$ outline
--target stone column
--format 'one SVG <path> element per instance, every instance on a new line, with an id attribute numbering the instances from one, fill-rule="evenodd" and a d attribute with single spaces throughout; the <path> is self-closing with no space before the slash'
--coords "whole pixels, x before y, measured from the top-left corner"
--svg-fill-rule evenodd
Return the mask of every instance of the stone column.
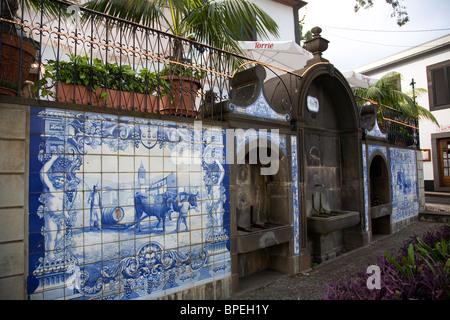
<path id="1" fill-rule="evenodd" d="M 2 103 L 0 107 L 0 299 L 26 299 L 26 266 L 27 248 L 25 235 L 27 230 L 26 219 L 28 210 L 27 205 L 28 201 L 27 192 L 28 186 L 27 182 L 28 162 L 28 116 L 27 107 Z"/>

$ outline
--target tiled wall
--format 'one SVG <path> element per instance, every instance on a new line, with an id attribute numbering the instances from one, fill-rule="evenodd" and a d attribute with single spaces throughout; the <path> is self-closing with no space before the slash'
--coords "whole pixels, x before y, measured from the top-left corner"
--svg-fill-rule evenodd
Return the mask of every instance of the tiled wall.
<path id="1" fill-rule="evenodd" d="M 27 284 L 28 298 L 33 299 L 146 299 L 159 297 L 231 276 L 230 240 L 229 169 L 225 155 L 226 130 L 218 126 L 204 125 L 201 121 L 177 122 L 56 109 L 32 107 L 30 118 L 29 181 L 29 272 Z M 367 162 L 374 151 L 381 151 L 389 163 L 391 177 L 392 221 L 397 222 L 418 214 L 416 156 L 415 150 L 363 145 L 363 156 L 365 184 L 365 228 L 368 228 Z M 294 256 L 300 253 L 300 230 L 298 186 L 299 178 L 297 137 L 281 135 L 276 140 L 281 152 L 291 155 L 292 200 L 294 235 Z M 236 153 L 242 145 L 237 138 Z M 289 138 L 291 147 L 289 151 L 286 143 Z"/>
<path id="2" fill-rule="evenodd" d="M 368 162 L 374 152 L 378 151 L 382 153 L 389 167 L 390 171 L 391 199 L 392 207 L 392 222 L 396 222 L 419 215 L 419 209 L 417 171 L 417 166 L 416 151 L 414 150 L 374 145 L 367 145 L 363 144 L 363 159 L 364 181 L 365 215 L 365 230 L 369 231 L 369 199 L 368 190 L 369 186 L 368 177 Z"/>
<path id="3" fill-rule="evenodd" d="M 362 154 L 363 168 L 364 188 L 364 206 L 365 210 L 364 215 L 364 226 L 366 231 L 369 231 L 369 196 L 368 181 L 368 177 L 367 164 L 368 166 L 367 160 L 366 145 L 362 143 Z"/>
<path id="4" fill-rule="evenodd" d="M 297 136 L 291 135 L 291 153 L 292 187 L 292 194 L 293 210 L 294 244 L 294 255 L 298 255 L 300 252 L 300 211 L 299 192 L 298 188 L 299 184 L 298 156 Z"/>
<path id="5" fill-rule="evenodd" d="M 393 222 L 396 222 L 418 215 L 419 211 L 417 176 L 416 152 L 417 151 L 390 147 L 389 150 L 389 157 L 391 177 L 392 218 Z"/>
<path id="6" fill-rule="evenodd" d="M 27 287 L 29 299 L 125 299 L 154 298 L 200 284 L 230 276 L 229 209 L 229 170 L 225 163 L 224 128 L 204 125 L 197 121 L 192 124 L 85 112 L 67 111 L 56 109 L 31 108 L 30 125 L 29 210 L 29 273 Z"/>

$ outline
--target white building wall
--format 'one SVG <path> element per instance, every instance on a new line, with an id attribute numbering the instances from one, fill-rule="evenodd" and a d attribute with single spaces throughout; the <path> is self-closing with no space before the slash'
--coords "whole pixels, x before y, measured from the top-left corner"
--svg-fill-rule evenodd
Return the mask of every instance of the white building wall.
<path id="1" fill-rule="evenodd" d="M 295 40 L 293 8 L 289 6 L 281 4 L 271 0 L 250 0 L 271 16 L 275 21 L 278 25 L 279 29 L 279 38 L 271 35 L 266 39 L 262 39 L 258 38 L 257 40 L 266 41 L 282 41 Z"/>

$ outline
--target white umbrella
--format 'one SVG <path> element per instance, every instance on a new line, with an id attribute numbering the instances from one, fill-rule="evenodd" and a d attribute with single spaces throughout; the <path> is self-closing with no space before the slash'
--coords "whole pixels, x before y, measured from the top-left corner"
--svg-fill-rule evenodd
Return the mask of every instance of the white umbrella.
<path id="1" fill-rule="evenodd" d="M 351 86 L 352 87 L 368 88 L 370 86 L 376 83 L 378 79 L 375 79 L 365 75 L 352 71 L 346 71 L 348 72 L 343 72 L 343 74 L 346 79 Z"/>
<path id="2" fill-rule="evenodd" d="M 303 68 L 308 60 L 313 58 L 313 54 L 304 49 L 293 41 L 239 41 L 239 44 L 248 58 L 256 61 L 288 71 L 294 71 Z M 270 78 L 274 76 L 273 72 L 266 70 L 267 78 Z M 279 75 L 284 73 L 283 71 L 272 68 L 270 69 Z"/>

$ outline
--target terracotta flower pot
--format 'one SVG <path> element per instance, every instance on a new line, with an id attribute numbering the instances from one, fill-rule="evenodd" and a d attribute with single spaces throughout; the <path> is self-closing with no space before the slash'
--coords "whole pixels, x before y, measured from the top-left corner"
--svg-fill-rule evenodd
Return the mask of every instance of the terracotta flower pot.
<path id="1" fill-rule="evenodd" d="M 197 116 L 197 111 L 195 107 L 195 101 L 198 95 L 198 91 L 201 87 L 200 82 L 195 79 L 188 77 L 168 76 L 161 77 L 171 84 L 170 94 L 162 97 L 162 103 L 160 109 L 160 113 L 169 114 Z"/>
<path id="2" fill-rule="evenodd" d="M 142 111 L 143 112 L 156 113 L 158 109 L 158 97 L 153 95 L 149 95 L 137 93 L 121 91 L 117 90 L 97 88 L 95 92 L 97 97 L 99 97 L 98 106 L 102 107 L 106 106 L 108 108 L 126 110 Z M 105 89 L 108 94 L 106 99 L 100 97 L 103 91 L 105 91 Z"/>
<path id="3" fill-rule="evenodd" d="M 89 105 L 108 108 L 126 110 L 132 110 L 153 113 L 157 113 L 158 107 L 158 97 L 153 95 L 148 95 L 129 92 L 122 92 L 117 90 L 97 88 L 93 93 L 89 87 L 64 83 L 57 83 L 57 101 L 61 102 L 78 104 L 83 105 Z M 106 90 L 108 95 L 106 99 L 101 97 L 102 92 Z"/>
<path id="4" fill-rule="evenodd" d="M 98 105 L 98 98 L 95 92 L 92 92 L 89 87 L 82 85 L 76 85 L 58 82 L 57 87 L 57 101 L 62 102 L 69 103 L 73 103 L 83 105 Z"/>
<path id="5" fill-rule="evenodd" d="M 2 33 L 1 38 L 1 56 L 0 81 L 1 93 L 13 96 L 16 96 L 24 84 L 28 76 L 32 64 L 35 60 L 37 51 L 31 43 L 22 40 L 18 37 Z M 20 66 L 20 50 L 22 46 L 22 63 Z"/>

